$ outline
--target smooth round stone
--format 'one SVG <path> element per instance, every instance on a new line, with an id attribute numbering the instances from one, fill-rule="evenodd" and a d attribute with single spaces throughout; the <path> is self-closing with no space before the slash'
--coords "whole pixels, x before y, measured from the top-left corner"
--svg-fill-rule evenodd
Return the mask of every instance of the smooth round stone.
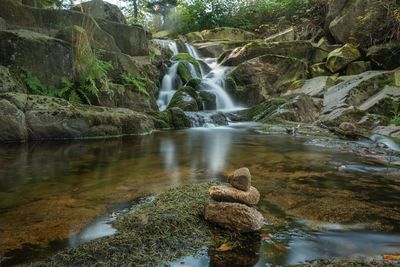
<path id="1" fill-rule="evenodd" d="M 264 218 L 262 214 L 255 209 L 247 206 L 243 204 L 236 203 L 222 202 L 215 202 L 213 201 L 206 204 L 204 210 L 204 216 L 207 221 L 214 223 L 223 228 L 224 228 L 239 232 L 252 232 L 257 231 L 261 229 L 264 223 Z"/>
<path id="2" fill-rule="evenodd" d="M 235 170 L 233 174 L 228 177 L 228 180 L 231 185 L 236 188 L 240 190 L 247 191 L 250 189 L 251 183 L 251 176 L 250 172 L 248 168 L 242 168 Z"/>
<path id="3" fill-rule="evenodd" d="M 236 202 L 244 204 L 251 206 L 255 205 L 259 202 L 260 196 L 260 192 L 254 187 L 250 187 L 249 191 L 243 191 L 227 185 L 223 185 L 221 186 L 213 186 L 209 188 L 209 194 L 211 198 L 217 201 L 226 202 Z"/>

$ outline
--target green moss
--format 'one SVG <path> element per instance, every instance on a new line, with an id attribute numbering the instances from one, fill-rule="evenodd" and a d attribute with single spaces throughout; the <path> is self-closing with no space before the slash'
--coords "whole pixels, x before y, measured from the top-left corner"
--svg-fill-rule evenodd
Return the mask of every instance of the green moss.
<path id="1" fill-rule="evenodd" d="M 170 102 L 168 107 L 170 108 L 172 107 L 176 107 L 180 108 L 185 111 L 199 111 L 199 106 L 200 108 L 202 104 L 197 94 L 196 90 L 190 87 L 186 86 L 187 87 L 180 88 L 174 95 Z"/>
<path id="2" fill-rule="evenodd" d="M 186 83 L 185 87 L 186 86 L 188 86 L 194 88 L 195 90 L 199 90 L 199 87 L 201 83 L 201 79 L 195 78 L 194 78 L 190 80 Z"/>
<path id="3" fill-rule="evenodd" d="M 173 128 L 172 117 L 171 112 L 170 114 L 169 110 L 165 110 L 167 111 L 159 112 L 155 112 L 149 113 L 149 114 L 153 121 L 154 125 L 156 129 L 168 129 Z"/>
<path id="4" fill-rule="evenodd" d="M 124 266 L 128 265 L 141 266 L 159 266 L 186 255 L 197 253 L 199 249 L 212 244 L 212 232 L 203 219 L 202 215 L 204 206 L 208 199 L 208 188 L 216 183 L 203 183 L 185 186 L 156 195 L 150 203 L 145 203 L 135 207 L 130 211 L 119 218 L 113 225 L 119 230 L 115 235 L 90 242 L 73 249 L 59 253 L 52 257 L 46 262 L 33 264 L 39 266 L 91 266 L 95 265 L 114 266 Z"/>
<path id="5" fill-rule="evenodd" d="M 183 62 L 180 62 L 178 66 L 178 74 L 182 80 L 185 84 L 189 82 L 192 78 L 192 77 L 188 68 L 187 63 Z"/>

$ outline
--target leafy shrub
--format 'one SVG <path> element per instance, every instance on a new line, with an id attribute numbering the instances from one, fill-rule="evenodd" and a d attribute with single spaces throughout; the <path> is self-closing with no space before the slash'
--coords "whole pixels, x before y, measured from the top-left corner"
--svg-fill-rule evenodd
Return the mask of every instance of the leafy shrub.
<path id="1" fill-rule="evenodd" d="M 140 93 L 148 97 L 150 96 L 146 88 L 146 79 L 141 77 L 136 76 L 131 74 L 124 74 L 120 76 L 123 84 L 128 86 L 131 85 Z"/>

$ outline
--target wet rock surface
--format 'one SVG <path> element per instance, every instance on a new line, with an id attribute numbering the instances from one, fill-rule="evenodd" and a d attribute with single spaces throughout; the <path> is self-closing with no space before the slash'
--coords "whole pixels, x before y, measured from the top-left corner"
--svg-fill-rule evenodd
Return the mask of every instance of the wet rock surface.
<path id="1" fill-rule="evenodd" d="M 256 188 L 251 186 L 251 175 L 248 168 L 240 168 L 231 175 L 229 177 L 229 183 L 232 185 L 213 186 L 209 188 L 209 194 L 212 199 L 204 206 L 204 216 L 206 220 L 216 224 L 220 227 L 243 233 L 256 231 L 260 230 L 264 223 L 264 219 L 263 215 L 251 206 L 257 205 L 260 198 L 260 194 Z M 241 190 L 234 187 L 236 187 L 244 188 Z"/>

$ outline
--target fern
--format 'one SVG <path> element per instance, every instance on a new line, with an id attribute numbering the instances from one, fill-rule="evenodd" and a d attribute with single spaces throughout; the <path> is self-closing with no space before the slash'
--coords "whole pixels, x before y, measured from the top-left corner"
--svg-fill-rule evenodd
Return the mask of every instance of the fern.
<path id="1" fill-rule="evenodd" d="M 121 74 L 122 83 L 125 85 L 132 85 L 136 88 L 138 92 L 148 97 L 150 96 L 146 89 L 146 79 L 141 77 L 138 77 L 133 75 L 127 74 L 123 74 L 122 76 Z"/>

